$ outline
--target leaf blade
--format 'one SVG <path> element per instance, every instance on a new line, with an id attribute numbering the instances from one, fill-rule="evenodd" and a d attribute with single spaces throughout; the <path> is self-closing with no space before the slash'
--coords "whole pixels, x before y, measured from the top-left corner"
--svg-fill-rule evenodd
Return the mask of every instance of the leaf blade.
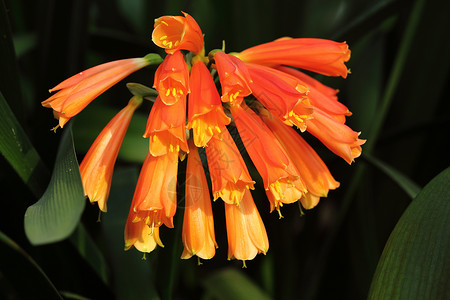
<path id="1" fill-rule="evenodd" d="M 80 176 L 78 164 L 75 153 L 73 143 L 71 128 L 69 128 L 63 134 L 57 156 L 54 170 L 52 177 L 48 186 L 42 197 L 34 204 L 29 206 L 25 213 L 24 222 L 26 235 L 31 243 L 34 245 L 46 244 L 62 240 L 68 237 L 74 230 L 79 221 L 85 206 L 85 198 Z"/>
<path id="2" fill-rule="evenodd" d="M 368 299 L 449 299 L 450 291 L 447 285 L 450 279 L 450 262 L 448 258 L 450 251 L 450 221 L 448 217 L 450 213 L 450 168 L 448 168 L 436 177 L 423 189 L 406 210 L 395 227 L 388 240 L 376 270 L 369 293 Z"/>

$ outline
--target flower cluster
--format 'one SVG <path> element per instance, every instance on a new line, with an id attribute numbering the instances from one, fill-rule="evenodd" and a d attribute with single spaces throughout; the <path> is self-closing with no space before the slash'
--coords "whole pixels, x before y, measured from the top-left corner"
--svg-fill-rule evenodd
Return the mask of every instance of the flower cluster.
<path id="1" fill-rule="evenodd" d="M 155 44 L 164 49 L 167 54 L 163 61 L 157 54 L 150 54 L 145 57 L 115 61 L 86 70 L 64 81 L 50 91 L 60 90 L 41 104 L 52 108 L 61 127 L 100 94 L 131 73 L 151 64 L 159 64 L 154 77 L 154 87 L 157 93 L 143 136 L 149 139 L 149 148 L 139 176 L 125 228 L 125 250 L 134 247 L 143 252 L 150 252 L 158 245 L 163 246 L 159 233 L 160 226 L 173 227 L 173 218 L 177 209 L 177 182 L 179 161 L 187 157 L 182 238 L 184 248 L 181 258 L 199 257 L 208 260 L 215 255 L 216 243 L 211 198 L 224 200 L 229 259 L 251 260 L 259 253 L 266 253 L 269 246 L 267 234 L 251 194 L 255 183 L 228 128 L 234 125 L 254 166 L 261 176 L 271 211 L 277 210 L 281 217 L 280 209 L 283 205 L 299 201 L 305 209 L 311 209 L 331 190 L 339 186 L 320 157 L 301 136 L 301 132 L 307 131 L 321 141 L 326 147 L 349 163 L 361 154 L 361 146 L 364 142 L 357 133 L 345 125 L 346 117 L 351 115 L 350 111 L 336 99 L 337 90 L 328 87 L 298 69 L 306 70 L 330 76 L 346 77 L 348 73 L 345 63 L 351 58 L 347 44 L 322 39 L 284 38 L 250 48 L 238 53 L 225 53 L 224 49 L 215 49 L 205 55 L 203 35 L 199 26 L 189 14 L 182 16 L 164 16 L 156 19 L 152 39 Z M 85 193 L 91 202 L 98 202 L 100 210 L 106 212 L 112 174 L 117 155 L 133 113 L 143 102 L 143 96 L 134 95 L 124 109 L 117 114 L 99 135 L 81 163 L 80 168 Z M 211 184 L 209 191 L 207 173 Z"/>

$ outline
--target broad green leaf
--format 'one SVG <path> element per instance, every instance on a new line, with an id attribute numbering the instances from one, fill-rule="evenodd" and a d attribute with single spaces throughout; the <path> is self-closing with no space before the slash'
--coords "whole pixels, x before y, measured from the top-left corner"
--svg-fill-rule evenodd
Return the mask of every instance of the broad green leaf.
<path id="1" fill-rule="evenodd" d="M 20 299 L 31 299 L 36 297 L 36 286 L 39 286 L 39 296 L 43 299 L 64 299 L 51 281 L 35 260 L 26 252 L 13 240 L 2 232 L 0 230 L 0 252 L 3 256 L 0 260 L 0 269 L 2 273 L 12 285 L 18 294 L 23 298 Z"/>
<path id="2" fill-rule="evenodd" d="M 394 181 L 412 198 L 416 197 L 419 192 L 420 192 L 421 188 L 415 183 L 408 178 L 406 176 L 387 164 L 380 160 L 368 154 L 364 154 L 364 158 L 383 172 L 387 175 Z"/>
<path id="3" fill-rule="evenodd" d="M 242 272 L 232 269 L 225 269 L 212 275 L 204 280 L 203 284 L 207 291 L 212 295 L 214 299 L 221 299 L 225 300 L 232 299 L 236 300 L 251 299 L 256 299 L 261 300 L 270 299 L 270 297 L 266 294 L 250 279 Z"/>
<path id="4" fill-rule="evenodd" d="M 388 240 L 377 267 L 372 283 L 368 298 L 377 300 L 390 299 L 450 299 L 450 291 L 449 287 L 450 277 L 450 262 L 449 258 L 450 250 L 450 168 L 448 168 L 436 177 L 423 189 L 406 210 L 395 227 Z"/>
<path id="5" fill-rule="evenodd" d="M 1 92 L 0 93 L 0 153 L 3 155 L 23 181 L 28 185 L 34 195 L 39 196 L 43 190 L 41 189 L 42 185 L 41 180 L 48 178 L 48 173 L 41 160 L 38 153 L 33 146 L 8 105 Z"/>
<path id="6" fill-rule="evenodd" d="M 49 184 L 45 192 L 38 202 L 32 205 L 26 210 L 24 222 L 26 235 L 32 244 L 37 245 L 55 242 L 65 239 L 72 233 L 79 222 L 80 218 L 85 206 L 85 198 L 81 181 L 78 164 L 74 150 L 71 129 L 69 125 L 64 131 L 59 148 L 53 173 Z"/>

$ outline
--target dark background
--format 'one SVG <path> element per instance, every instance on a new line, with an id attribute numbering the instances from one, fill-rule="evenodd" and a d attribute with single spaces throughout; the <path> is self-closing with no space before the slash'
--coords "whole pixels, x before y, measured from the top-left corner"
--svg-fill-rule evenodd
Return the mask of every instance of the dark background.
<path id="1" fill-rule="evenodd" d="M 215 257 L 198 267 L 196 258 L 181 261 L 181 242 L 182 204 L 178 211 L 175 229 L 162 230 L 161 237 L 166 248 L 159 248 L 141 260 L 142 254 L 135 250 L 123 251 L 123 229 L 143 156 L 141 143 L 130 137 L 128 147 L 121 152 L 114 176 L 108 212 L 100 223 L 96 223 L 98 211 L 96 206 L 87 205 L 81 221 L 97 246 L 104 263 L 102 272 L 92 267 L 70 240 L 44 246 L 31 246 L 24 234 L 23 216 L 27 207 L 38 200 L 16 174 L 5 159 L 0 158 L 0 179 L 1 191 L 0 229 L 30 255 L 67 299 L 153 299 L 162 298 L 187 299 L 222 299 L 215 286 L 225 277 L 251 295 L 254 287 L 272 299 L 365 299 L 378 261 L 389 234 L 412 199 L 389 176 L 370 162 L 374 156 L 422 187 L 449 165 L 448 149 L 450 112 L 448 97 L 450 53 L 448 3 L 435 1 L 361 1 L 357 0 L 253 1 L 206 1 L 85 0 L 51 1 L 2 0 L 6 15 L 2 22 L 9 22 L 15 47 L 16 69 L 9 70 L 2 60 L 0 89 L 48 169 L 52 170 L 62 130 L 55 133 L 48 130 L 56 125 L 51 112 L 39 104 L 49 96 L 48 89 L 75 73 L 103 62 L 163 52 L 150 41 L 154 18 L 167 14 L 178 15 L 184 10 L 195 18 L 205 34 L 205 51 L 221 47 L 224 39 L 227 52 L 240 51 L 248 47 L 284 36 L 324 38 L 348 42 L 353 58 L 347 63 L 352 72 L 347 79 L 317 77 L 340 91 L 339 98 L 354 113 L 347 123 L 369 141 L 363 147 L 363 155 L 350 166 L 310 137 L 306 137 L 325 161 L 341 187 L 322 200 L 317 207 L 301 216 L 297 205 L 286 205 L 282 210 L 284 218 L 279 220 L 277 212 L 269 214 L 269 205 L 260 191 L 253 194 L 268 232 L 270 247 L 267 255 L 259 255 L 243 269 L 240 261 L 227 261 L 225 223 L 222 202 L 213 203 L 218 250 Z M 131 76 L 104 94 L 74 120 L 75 146 L 81 159 L 90 144 L 112 115 L 125 105 L 131 96 L 123 83 L 133 81 L 152 86 L 154 68 L 148 68 Z M 13 299 L 46 298 L 49 287 L 29 263 L 18 258 L 17 252 L 5 250 L 0 271 L 0 298 Z M 146 102 L 137 113 L 135 126 L 145 123 L 150 107 Z M 411 14 L 416 3 L 424 3 L 419 14 Z M 44 189 L 50 175 L 40 177 Z M 257 190 L 263 185 L 258 181 Z"/>

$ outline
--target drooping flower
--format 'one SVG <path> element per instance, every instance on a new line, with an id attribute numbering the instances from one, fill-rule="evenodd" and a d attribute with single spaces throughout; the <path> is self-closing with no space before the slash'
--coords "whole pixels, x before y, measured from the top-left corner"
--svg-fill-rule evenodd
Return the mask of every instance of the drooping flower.
<path id="1" fill-rule="evenodd" d="M 323 112 L 323 111 L 315 107 L 312 119 L 307 120 L 307 131 L 309 132 L 317 138 L 328 148 L 334 153 L 344 159 L 347 163 L 351 164 L 354 160 L 356 158 L 360 156 L 362 150 L 361 145 L 365 143 L 365 140 L 359 138 L 359 133 L 354 131 L 349 127 Z"/>
<path id="2" fill-rule="evenodd" d="M 98 136 L 88 151 L 80 165 L 80 172 L 85 192 L 92 203 L 97 202 L 100 210 L 106 213 L 107 209 L 106 204 L 110 189 L 114 165 L 120 148 L 132 116 L 137 107 L 142 103 L 142 97 L 134 96 L 129 102 L 127 106 L 123 109 L 109 122 Z"/>
<path id="3" fill-rule="evenodd" d="M 303 131 L 306 129 L 305 120 L 310 118 L 314 108 L 310 104 L 307 95 L 309 91 L 308 86 L 299 84 L 299 81 L 287 74 L 283 74 L 279 71 L 271 68 L 252 64 L 248 64 L 247 66 L 253 81 L 250 85 L 254 96 L 273 114 L 290 124 L 294 124 Z"/>
<path id="4" fill-rule="evenodd" d="M 285 73 L 293 76 L 298 79 L 301 84 L 308 86 L 309 90 L 307 94 L 311 105 L 320 109 L 340 122 L 345 123 L 346 117 L 351 115 L 351 113 L 346 106 L 339 102 L 336 95 L 337 95 L 338 90 L 329 87 L 323 84 L 317 80 L 313 78 L 298 70 L 288 67 L 280 66 L 275 69 L 277 69 Z"/>
<path id="5" fill-rule="evenodd" d="M 148 118 L 146 129 L 144 135 L 145 138 L 149 137 L 149 150 L 152 155 L 155 156 L 165 155 L 170 152 L 178 152 L 180 149 L 185 152 L 189 152 L 186 137 L 186 132 L 185 128 L 186 124 L 186 98 L 182 97 L 175 103 L 172 105 L 167 105 L 163 103 L 159 95 L 156 99 Z"/>
<path id="6" fill-rule="evenodd" d="M 152 34 L 152 41 L 158 46 L 165 49 L 167 53 L 172 54 L 178 50 L 187 50 L 197 54 L 203 50 L 204 43 L 202 31 L 196 21 L 188 14 L 183 12 L 184 16 L 163 16 L 155 20 L 153 33 Z"/>
<path id="7" fill-rule="evenodd" d="M 193 129 L 193 134 L 195 145 L 198 147 L 205 147 L 213 136 L 221 133 L 221 127 L 230 123 L 230 118 L 225 115 L 221 102 L 219 94 L 209 71 L 203 62 L 198 59 L 192 66 L 190 77 L 191 85 L 191 92 L 189 96 L 189 106 L 188 116 L 189 121 L 187 127 L 189 129 Z"/>
<path id="8" fill-rule="evenodd" d="M 167 105 L 172 105 L 177 102 L 181 98 L 185 98 L 189 92 L 189 72 L 188 67 L 184 59 L 183 55 L 180 51 L 176 51 L 172 54 L 167 55 L 162 64 L 158 68 L 155 73 L 154 88 L 158 91 L 162 101 Z"/>
<path id="9" fill-rule="evenodd" d="M 243 159 L 233 139 L 225 126 L 221 127 L 221 135 L 217 138 L 212 138 L 206 148 L 205 147 L 214 198 L 214 201 L 220 197 L 226 203 L 239 205 L 239 204 L 243 197 L 246 190 L 253 189 L 255 184 L 250 175 Z"/>
<path id="10" fill-rule="evenodd" d="M 197 148 L 191 141 L 190 146 L 191 151 L 187 159 L 186 179 L 185 208 L 182 233 L 182 238 L 184 250 L 180 258 L 187 259 L 195 255 L 204 259 L 211 259 L 215 254 L 215 249 L 217 245 L 215 238 L 213 217 L 209 190 L 203 166 Z"/>
<path id="11" fill-rule="evenodd" d="M 300 176 L 306 187 L 308 192 L 300 200 L 304 208 L 310 209 L 318 204 L 320 197 L 327 197 L 329 189 L 335 189 L 339 187 L 339 183 L 332 176 L 324 162 L 320 158 L 316 152 L 312 148 L 294 129 L 287 125 L 264 109 L 260 107 L 259 114 L 283 146 L 299 172 Z"/>
<path id="12" fill-rule="evenodd" d="M 254 63 L 268 66 L 287 65 L 315 72 L 329 76 L 341 76 L 346 79 L 348 70 L 345 64 L 350 58 L 350 51 L 347 44 L 324 39 L 310 38 L 282 38 L 277 40 L 252 47 L 236 54 L 236 56 L 245 62 Z"/>
<path id="13" fill-rule="evenodd" d="M 250 86 L 251 80 L 250 74 L 247 69 L 247 68 L 243 62 L 235 56 L 221 52 L 216 52 L 214 55 L 215 63 L 222 89 L 222 102 L 229 102 L 239 104 L 244 98 L 252 93 Z"/>
<path id="14" fill-rule="evenodd" d="M 140 69 L 153 63 L 157 63 L 159 56 L 151 55 L 141 58 L 137 58 L 125 59 L 111 62 L 100 65 L 81 72 L 65 80 L 53 88 L 48 91 L 59 91 L 41 103 L 42 105 L 53 109 L 55 118 L 59 119 L 59 127 L 63 127 L 70 119 L 84 109 L 87 105 L 101 94 L 127 76 Z"/>
<path id="15" fill-rule="evenodd" d="M 264 225 L 252 198 L 250 191 L 246 190 L 242 199 L 239 205 L 225 203 L 225 208 L 226 224 L 228 244 L 228 259 L 232 259 L 234 258 L 243 261 L 245 267 L 245 261 L 253 259 L 259 252 L 264 254 L 268 251 L 269 245 L 267 234 Z"/>
<path id="16" fill-rule="evenodd" d="M 151 227 L 143 220 L 134 221 L 134 214 L 130 213 L 127 220 L 125 227 L 124 233 L 125 243 L 125 250 L 129 250 L 133 246 L 139 251 L 148 253 L 154 250 L 157 245 L 164 247 L 164 246 L 160 239 L 159 234 L 159 227 Z"/>
<path id="17" fill-rule="evenodd" d="M 143 221 L 152 228 L 161 226 L 163 224 L 171 228 L 173 227 L 173 217 L 175 214 L 177 206 L 176 197 L 176 191 L 178 167 L 178 151 L 173 151 L 166 154 L 156 157 L 148 153 L 143 164 L 136 187 L 131 206 L 129 218 L 133 223 Z"/>
<path id="18" fill-rule="evenodd" d="M 245 147 L 251 159 L 262 178 L 267 195 L 271 204 L 271 210 L 275 209 L 279 210 L 283 203 L 292 203 L 300 199 L 306 191 L 306 189 L 293 163 L 279 142 L 270 130 L 258 116 L 247 106 L 243 102 L 242 105 L 235 105 L 231 106 L 231 111 L 240 136 Z"/>

